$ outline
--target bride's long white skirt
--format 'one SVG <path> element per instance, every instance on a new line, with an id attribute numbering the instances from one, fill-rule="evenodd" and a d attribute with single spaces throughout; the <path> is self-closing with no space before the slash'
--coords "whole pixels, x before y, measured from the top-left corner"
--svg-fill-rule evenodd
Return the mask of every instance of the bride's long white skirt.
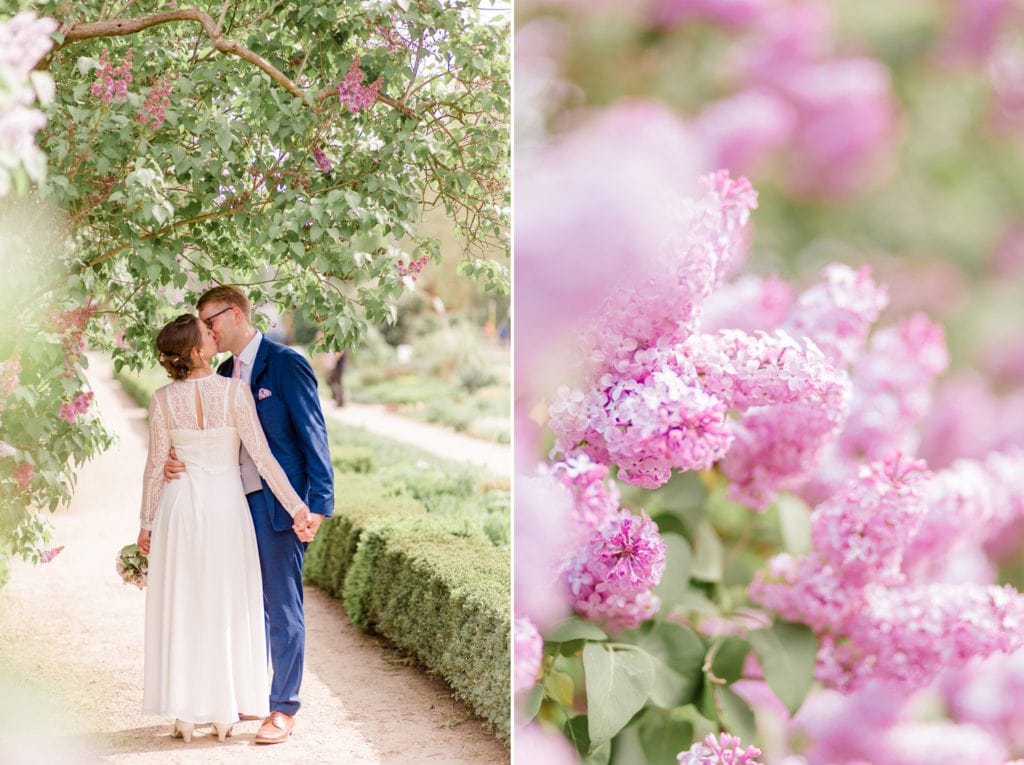
<path id="1" fill-rule="evenodd" d="M 144 713 L 197 722 L 235 722 L 238 713 L 266 716 L 269 712 L 268 661 L 260 567 L 252 520 L 237 473 L 208 473 L 190 466 L 180 479 L 169 482 L 164 488 L 152 530 L 146 604 Z"/>

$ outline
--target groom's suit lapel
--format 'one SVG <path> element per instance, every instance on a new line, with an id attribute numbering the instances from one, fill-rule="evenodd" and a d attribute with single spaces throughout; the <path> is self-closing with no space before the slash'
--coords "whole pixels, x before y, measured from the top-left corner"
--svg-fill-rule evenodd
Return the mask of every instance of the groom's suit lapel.
<path id="1" fill-rule="evenodd" d="M 266 369 L 270 352 L 270 341 L 263 337 L 260 342 L 254 362 L 250 380 L 250 384 L 255 397 L 256 394 L 258 378 Z"/>

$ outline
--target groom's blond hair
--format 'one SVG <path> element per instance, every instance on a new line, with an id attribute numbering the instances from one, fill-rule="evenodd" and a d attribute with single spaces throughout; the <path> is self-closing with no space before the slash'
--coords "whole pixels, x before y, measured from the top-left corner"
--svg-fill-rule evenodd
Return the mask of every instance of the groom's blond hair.
<path id="1" fill-rule="evenodd" d="M 201 311 L 205 305 L 212 303 L 222 303 L 239 308 L 243 313 L 246 319 L 251 321 L 251 305 L 245 294 L 237 288 L 231 285 L 220 285 L 207 290 L 199 299 L 197 303 L 197 310 Z"/>

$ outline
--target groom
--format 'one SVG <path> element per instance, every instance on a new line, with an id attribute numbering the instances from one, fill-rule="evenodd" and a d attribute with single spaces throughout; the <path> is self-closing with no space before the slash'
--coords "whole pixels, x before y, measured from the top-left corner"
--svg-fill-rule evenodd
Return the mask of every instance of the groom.
<path id="1" fill-rule="evenodd" d="M 251 386 L 259 418 L 271 450 L 294 488 L 310 509 L 308 520 L 293 528 L 293 520 L 261 479 L 249 455 L 242 449 L 241 474 L 255 528 L 263 581 L 265 612 L 273 673 L 270 698 L 270 715 L 262 722 L 255 743 L 272 744 L 286 741 L 294 727 L 294 717 L 300 706 L 299 691 L 302 677 L 305 635 L 303 607 L 302 566 L 306 544 L 313 539 L 323 518 L 333 515 L 333 470 L 329 455 L 326 428 L 313 370 L 304 356 L 263 336 L 252 324 L 250 302 L 240 290 L 227 285 L 210 288 L 196 303 L 200 319 L 209 327 L 220 351 L 234 354 L 216 370 L 224 376 L 241 378 Z M 171 479 L 184 469 L 184 464 L 169 457 L 164 474 Z"/>

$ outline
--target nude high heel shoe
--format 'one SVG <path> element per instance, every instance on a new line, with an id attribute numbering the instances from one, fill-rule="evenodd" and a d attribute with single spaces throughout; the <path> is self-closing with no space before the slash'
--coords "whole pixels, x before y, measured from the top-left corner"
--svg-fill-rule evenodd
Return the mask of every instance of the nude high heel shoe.
<path id="1" fill-rule="evenodd" d="M 226 738 L 232 735 L 232 731 L 233 725 L 230 723 L 213 723 L 213 726 L 216 731 L 219 741 L 224 742 Z"/>
<path id="2" fill-rule="evenodd" d="M 172 733 L 172 737 L 182 737 L 185 743 L 190 743 L 191 741 L 194 729 L 194 723 L 176 719 L 174 723 L 174 728 Z"/>

